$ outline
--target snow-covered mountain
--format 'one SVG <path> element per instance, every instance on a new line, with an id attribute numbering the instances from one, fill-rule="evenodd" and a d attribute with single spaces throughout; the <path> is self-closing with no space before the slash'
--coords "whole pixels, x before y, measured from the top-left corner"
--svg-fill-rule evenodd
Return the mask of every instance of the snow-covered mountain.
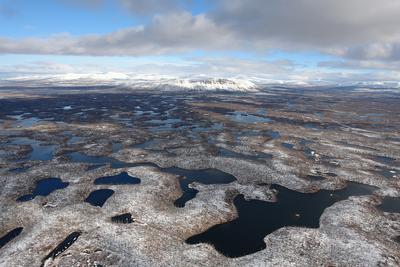
<path id="1" fill-rule="evenodd" d="M 224 79 L 210 78 L 208 79 L 178 79 L 164 80 L 156 81 L 153 85 L 153 87 L 165 90 L 187 89 L 192 90 L 216 90 L 239 91 L 257 91 L 257 85 L 252 82 L 247 80 L 233 79 Z"/>
<path id="2" fill-rule="evenodd" d="M 259 88 L 256 84 L 248 80 L 232 78 L 227 79 L 202 77 L 198 78 L 178 78 L 166 76 L 150 75 L 138 75 L 109 72 L 111 73 L 93 74 L 81 74 L 47 75 L 25 76 L 4 79 L 0 81 L 0 85 L 29 86 L 35 87 L 42 86 L 123 86 L 128 88 L 139 89 L 178 90 L 215 90 L 238 91 L 255 91 Z"/>
<path id="3" fill-rule="evenodd" d="M 54 87 L 61 86 L 65 87 L 74 86 L 119 86 L 129 89 L 153 89 L 161 91 L 191 90 L 202 91 L 213 91 L 217 90 L 247 92 L 253 92 L 267 86 L 271 87 L 275 86 L 296 87 L 302 87 L 303 88 L 316 86 L 333 87 L 351 86 L 356 87 L 360 90 L 372 90 L 376 91 L 383 90 L 400 90 L 400 82 L 396 81 L 371 81 L 357 82 L 335 83 L 321 80 L 315 81 L 277 80 L 266 79 L 254 77 L 238 78 L 219 78 L 202 76 L 190 77 L 175 77 L 163 75 L 155 75 L 126 73 L 109 72 L 105 73 L 77 74 L 75 73 L 47 75 L 38 75 L 22 76 L 0 79 L 0 86 L 48 87 Z"/>

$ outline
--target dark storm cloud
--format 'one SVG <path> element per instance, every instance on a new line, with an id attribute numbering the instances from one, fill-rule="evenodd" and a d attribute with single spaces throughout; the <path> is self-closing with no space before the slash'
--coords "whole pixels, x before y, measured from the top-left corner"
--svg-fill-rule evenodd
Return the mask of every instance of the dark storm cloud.
<path id="1" fill-rule="evenodd" d="M 341 55 L 351 59 L 362 60 L 373 60 L 396 61 L 400 61 L 400 43 L 372 43 L 374 44 L 369 44 L 351 47 L 344 49 L 338 53 Z"/>
<path id="2" fill-rule="evenodd" d="M 211 15 L 216 24 L 228 26 L 232 30 L 243 36 L 254 39 L 255 41 L 291 43 L 291 46 L 302 45 L 315 47 L 324 46 L 350 45 L 384 41 L 389 42 L 398 40 L 399 36 L 400 15 L 400 1 L 396 0 L 301 0 L 220 0 L 216 11 Z"/>
<path id="3" fill-rule="evenodd" d="M 183 7 L 191 2 L 191 0 L 168 0 L 170 1 L 162 0 L 115 0 L 115 2 L 119 3 L 122 8 L 135 15 L 141 16 L 145 16 L 171 12 L 176 11 L 182 11 Z M 63 4 L 71 6 L 89 8 L 96 8 L 103 5 L 105 2 L 105 0 L 56 0 Z"/>
<path id="4" fill-rule="evenodd" d="M 170 0 L 171 1 L 160 0 L 120 0 L 122 6 L 133 14 L 141 16 L 155 14 L 170 12 L 180 10 L 183 3 L 188 1 Z"/>

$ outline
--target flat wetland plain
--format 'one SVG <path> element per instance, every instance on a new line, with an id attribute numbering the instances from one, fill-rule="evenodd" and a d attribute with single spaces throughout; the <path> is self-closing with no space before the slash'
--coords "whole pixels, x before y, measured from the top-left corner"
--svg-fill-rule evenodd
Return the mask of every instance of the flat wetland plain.
<path id="1" fill-rule="evenodd" d="M 255 92 L 229 92 L 130 90 L 125 88 L 109 87 L 0 88 L 0 266 L 312 266 L 400 266 L 400 91 L 351 87 L 325 88 L 295 88 L 271 86 Z"/>

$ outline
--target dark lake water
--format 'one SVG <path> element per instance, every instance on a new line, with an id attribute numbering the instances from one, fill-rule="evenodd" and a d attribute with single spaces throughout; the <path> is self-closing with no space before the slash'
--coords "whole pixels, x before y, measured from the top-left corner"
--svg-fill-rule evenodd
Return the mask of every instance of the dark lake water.
<path id="1" fill-rule="evenodd" d="M 31 127 L 37 124 L 41 121 L 41 119 L 37 117 L 26 117 L 25 119 L 25 115 L 20 115 L 22 116 L 13 116 L 18 119 L 17 123 L 17 127 Z"/>
<path id="2" fill-rule="evenodd" d="M 87 202 L 94 206 L 102 207 L 107 200 L 114 194 L 114 191 L 110 189 L 100 189 L 92 192 L 89 195 L 85 200 L 85 202 Z"/>
<path id="3" fill-rule="evenodd" d="M 382 204 L 378 206 L 379 209 L 385 212 L 398 213 L 400 213 L 400 197 L 385 197 L 382 202 Z"/>
<path id="4" fill-rule="evenodd" d="M 232 221 L 214 226 L 205 231 L 186 240 L 187 244 L 207 243 L 211 244 L 221 253 L 229 257 L 241 257 L 265 249 L 266 245 L 263 240 L 265 236 L 285 226 L 293 226 L 315 228 L 319 228 L 319 219 L 325 209 L 338 201 L 346 199 L 350 196 L 363 195 L 371 194 L 376 188 L 369 186 L 352 182 L 349 182 L 346 188 L 334 191 L 325 190 L 321 190 L 315 193 L 302 193 L 294 191 L 278 185 L 272 185 L 271 188 L 277 191 L 278 202 L 269 202 L 257 200 L 245 200 L 243 195 L 238 195 L 234 200 L 234 204 L 238 212 L 238 218 Z"/>
<path id="5" fill-rule="evenodd" d="M 126 224 L 133 223 L 134 221 L 132 217 L 131 213 L 124 213 L 124 214 L 113 216 L 111 219 L 111 221 L 115 223 L 119 223 Z"/>
<path id="6" fill-rule="evenodd" d="M 182 196 L 177 200 L 175 202 L 175 206 L 180 207 L 184 207 L 186 202 L 194 198 L 198 192 L 198 191 L 189 187 L 189 183 L 196 182 L 206 184 L 226 184 L 237 180 L 234 176 L 219 170 L 215 169 L 191 170 L 184 169 L 177 167 L 161 168 L 155 164 L 150 162 L 138 163 L 127 163 L 119 161 L 110 157 L 96 156 L 89 156 L 79 152 L 74 152 L 67 154 L 71 161 L 85 163 L 94 164 L 94 166 L 101 166 L 107 164 L 111 164 L 111 167 L 116 169 L 121 168 L 141 166 L 149 166 L 159 168 L 161 171 L 181 176 L 180 185 L 183 192 Z M 95 181 L 95 183 L 108 184 L 137 183 L 141 180 L 137 178 L 133 179 L 127 177 L 127 173 L 121 173 L 120 175 L 100 178 Z"/>
<path id="7" fill-rule="evenodd" d="M 46 196 L 55 191 L 56 190 L 62 189 L 66 188 L 69 184 L 68 182 L 64 182 L 59 178 L 49 178 L 38 181 L 34 190 L 32 194 L 28 194 L 20 197 L 16 200 L 23 202 L 28 201 L 33 199 L 37 196 Z"/>
<path id="8" fill-rule="evenodd" d="M 281 137 L 281 135 L 279 131 L 276 131 L 268 130 L 267 133 L 272 139 L 276 139 Z"/>
<path id="9" fill-rule="evenodd" d="M 30 145 L 32 149 L 32 150 L 26 158 L 22 160 L 26 160 L 39 161 L 37 160 L 45 161 L 52 160 L 54 157 L 55 151 L 57 147 L 57 145 L 51 145 L 43 144 L 40 141 L 24 137 L 20 137 L 22 138 L 18 138 L 11 142 L 12 145 Z"/>
<path id="10" fill-rule="evenodd" d="M 43 267 L 46 261 L 47 260 L 51 258 L 53 259 L 68 249 L 78 238 L 81 234 L 81 232 L 77 231 L 75 232 L 74 232 L 69 235 L 59 244 L 42 260 L 42 265 Z"/>
<path id="11" fill-rule="evenodd" d="M 396 159 L 386 156 L 375 156 L 374 159 L 378 162 L 385 164 L 391 165 L 395 163 L 396 161 Z"/>
<path id="12" fill-rule="evenodd" d="M 127 172 L 123 172 L 117 175 L 101 177 L 96 179 L 94 182 L 94 184 L 101 185 L 109 184 L 110 185 L 119 185 L 134 184 L 138 184 L 142 181 L 138 178 L 130 176 Z"/>
<path id="13" fill-rule="evenodd" d="M 392 169 L 380 166 L 375 166 L 375 169 L 371 172 L 373 172 L 380 175 L 384 176 L 385 178 L 392 179 L 397 177 L 397 171 L 394 169 Z"/>
<path id="14" fill-rule="evenodd" d="M 194 198 L 198 192 L 198 190 L 189 187 L 190 183 L 196 182 L 204 184 L 227 184 L 232 182 L 237 179 L 232 175 L 216 169 L 189 170 L 175 167 L 161 169 L 162 171 L 170 173 L 181 176 L 180 185 L 183 192 L 181 197 L 174 202 L 175 206 L 180 207 L 185 207 L 186 202 Z"/>
<path id="15" fill-rule="evenodd" d="M 281 143 L 282 146 L 290 150 L 292 150 L 294 147 L 294 145 L 289 143 Z"/>
<path id="16" fill-rule="evenodd" d="M 15 238 L 21 233 L 23 229 L 21 226 L 10 231 L 6 234 L 0 238 L 0 249 L 4 246 L 9 242 Z"/>
<path id="17" fill-rule="evenodd" d="M 113 142 L 112 145 L 112 153 L 115 153 L 121 150 L 122 148 L 123 150 L 123 144 L 120 142 Z"/>

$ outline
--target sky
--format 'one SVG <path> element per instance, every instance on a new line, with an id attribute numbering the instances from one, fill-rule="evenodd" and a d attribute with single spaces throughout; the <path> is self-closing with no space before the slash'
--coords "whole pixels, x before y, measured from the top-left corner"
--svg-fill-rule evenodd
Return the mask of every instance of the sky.
<path id="1" fill-rule="evenodd" d="M 400 0 L 173 0 L 0 0 L 0 78 L 29 75 L 48 75 L 72 73 L 102 73 L 113 72 L 178 76 L 243 77 L 279 81 L 322 82 L 340 83 L 378 81 L 400 81 Z"/>

